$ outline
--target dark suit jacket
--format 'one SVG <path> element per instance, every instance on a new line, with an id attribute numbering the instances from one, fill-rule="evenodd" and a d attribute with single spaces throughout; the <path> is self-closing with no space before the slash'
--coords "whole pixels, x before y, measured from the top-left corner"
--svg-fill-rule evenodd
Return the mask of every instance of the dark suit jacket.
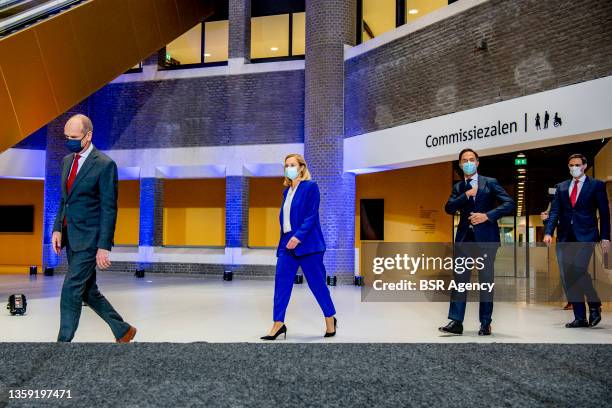
<path id="1" fill-rule="evenodd" d="M 476 195 L 474 208 L 470 210 L 469 200 L 465 193 L 465 181 L 460 181 L 453 186 L 451 194 L 445 206 L 445 211 L 449 214 L 454 215 L 458 210 L 460 213 L 460 221 L 457 230 L 455 242 L 463 242 L 470 226 L 470 222 L 468 218 L 471 212 L 486 213 L 489 221 L 473 226 L 473 229 L 476 242 L 500 242 L 499 231 L 497 220 L 503 216 L 509 215 L 513 213 L 515 209 L 515 203 L 502 187 L 496 179 L 479 175 L 478 176 L 478 190 Z M 498 200 L 501 204 L 497 205 Z"/>
<path id="2" fill-rule="evenodd" d="M 67 233 L 71 249 L 77 251 L 94 248 L 100 248 L 108 250 L 112 249 L 117 213 L 118 181 L 117 167 L 114 161 L 94 147 L 79 171 L 69 194 L 66 190 L 66 183 L 74 157 L 74 153 L 63 158 L 62 185 L 62 198 L 54 225 L 54 231 L 62 231 L 64 217 L 66 217 L 67 225 Z M 65 246 L 66 234 L 62 234 L 62 246 Z"/>
<path id="3" fill-rule="evenodd" d="M 301 241 L 294 250 L 295 255 L 300 256 L 313 253 L 326 251 L 326 247 L 320 223 L 318 210 L 320 201 L 320 194 L 318 186 L 315 181 L 307 180 L 302 180 L 299 185 L 291 203 L 290 217 L 290 221 L 292 228 L 292 235 Z M 283 218 L 283 209 L 289 187 L 283 191 L 283 198 L 279 218 L 282 236 Z M 277 250 L 277 256 L 279 256 L 281 248 L 279 243 Z"/>
<path id="4" fill-rule="evenodd" d="M 571 206 L 570 195 L 569 191 L 571 180 L 567 180 L 561 183 L 557 184 L 555 196 L 552 203 L 548 222 L 546 226 L 545 233 L 551 236 L 557 227 L 557 241 L 566 242 L 568 238 L 568 234 L 571 228 L 578 242 L 597 242 L 601 239 L 610 240 L 610 216 L 608 200 L 605 187 L 605 183 L 599 180 L 586 177 L 574 207 Z M 597 210 L 599 211 L 600 223 L 600 230 L 597 226 Z"/>

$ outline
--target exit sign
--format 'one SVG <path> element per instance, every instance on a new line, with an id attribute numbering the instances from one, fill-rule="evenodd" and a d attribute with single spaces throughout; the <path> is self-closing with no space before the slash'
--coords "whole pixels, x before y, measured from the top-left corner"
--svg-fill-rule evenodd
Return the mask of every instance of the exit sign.
<path id="1" fill-rule="evenodd" d="M 518 166 L 523 166 L 527 165 L 527 158 L 525 157 L 521 157 L 519 158 L 515 158 L 515 165 Z"/>

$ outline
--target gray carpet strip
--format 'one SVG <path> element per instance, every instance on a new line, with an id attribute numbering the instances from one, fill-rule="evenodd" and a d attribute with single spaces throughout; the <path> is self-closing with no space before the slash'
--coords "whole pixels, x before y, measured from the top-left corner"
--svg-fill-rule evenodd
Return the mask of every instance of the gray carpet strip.
<path id="1" fill-rule="evenodd" d="M 445 407 L 527 407 L 536 406 L 559 407 L 612 407 L 612 345 L 529 344 L 291 344 L 276 342 L 267 344 L 135 343 L 126 345 L 81 343 L 69 344 L 30 343 L 26 344 L 0 343 L 0 407 L 53 406 L 97 407 L 116 406 L 139 407 L 183 407 L 187 406 L 222 407 L 404 407 L 408 406 Z M 10 399 L 10 390 L 44 390 L 70 390 L 72 399 Z"/>

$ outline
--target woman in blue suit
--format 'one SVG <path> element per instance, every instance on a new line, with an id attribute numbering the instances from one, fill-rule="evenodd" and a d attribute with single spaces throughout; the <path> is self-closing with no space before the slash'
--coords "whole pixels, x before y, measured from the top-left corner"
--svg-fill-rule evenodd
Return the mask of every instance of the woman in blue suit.
<path id="1" fill-rule="evenodd" d="M 274 340 L 282 333 L 286 339 L 287 328 L 284 322 L 286 312 L 298 267 L 301 267 L 309 286 L 322 310 L 325 319 L 326 329 L 325 337 L 335 336 L 337 320 L 334 316 L 336 312 L 326 282 L 326 274 L 323 258 L 326 248 L 320 224 L 318 211 L 320 199 L 320 194 L 317 184 L 312 180 L 304 158 L 298 154 L 290 154 L 285 159 L 285 174 L 283 200 L 280 213 L 281 236 L 277 251 L 277 263 L 275 281 L 273 319 L 274 323 L 268 335 L 260 338 L 264 340 Z"/>

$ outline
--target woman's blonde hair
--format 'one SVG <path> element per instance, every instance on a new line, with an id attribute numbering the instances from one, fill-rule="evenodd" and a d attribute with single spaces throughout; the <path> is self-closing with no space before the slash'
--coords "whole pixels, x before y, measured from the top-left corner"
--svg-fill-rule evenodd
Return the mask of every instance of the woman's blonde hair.
<path id="1" fill-rule="evenodd" d="M 311 175 L 308 169 L 307 164 L 303 156 L 299 154 L 290 154 L 285 157 L 283 164 L 283 169 L 287 160 L 290 158 L 295 158 L 302 169 L 299 171 L 297 179 L 300 180 L 311 180 Z M 291 186 L 292 182 L 289 178 L 285 176 L 283 183 L 284 186 Z"/>

